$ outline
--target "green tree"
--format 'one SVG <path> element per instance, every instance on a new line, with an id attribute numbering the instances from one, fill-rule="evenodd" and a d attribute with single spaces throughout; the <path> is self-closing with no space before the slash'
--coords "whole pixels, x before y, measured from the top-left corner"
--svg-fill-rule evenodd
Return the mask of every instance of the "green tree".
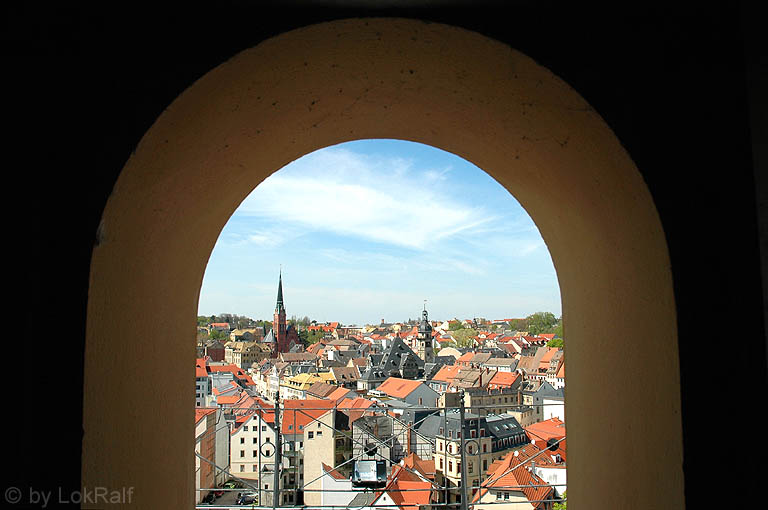
<path id="1" fill-rule="evenodd" d="M 230 335 L 226 332 L 219 330 L 215 329 L 212 329 L 209 336 L 211 340 L 228 340 Z"/>
<path id="2" fill-rule="evenodd" d="M 567 491 L 562 493 L 562 500 L 563 501 L 554 503 L 553 508 L 553 510 L 567 510 L 567 497 L 566 495 Z"/>
<path id="3" fill-rule="evenodd" d="M 551 333 L 557 323 L 557 319 L 552 312 L 536 312 L 526 318 L 528 325 L 528 332 L 534 335 L 545 333 Z"/>
<path id="4" fill-rule="evenodd" d="M 321 330 L 310 330 L 312 331 L 307 331 L 307 335 L 306 344 L 310 345 L 315 343 L 322 339 L 326 334 Z"/>
<path id="5" fill-rule="evenodd" d="M 473 346 L 473 337 L 477 336 L 477 331 L 470 328 L 460 328 L 462 329 L 455 330 L 451 333 L 455 340 L 458 347 L 469 347 Z"/>
<path id="6" fill-rule="evenodd" d="M 452 331 L 456 331 L 464 329 L 464 325 L 459 321 L 454 321 L 456 322 L 451 322 L 449 325 L 449 330 Z"/>
<path id="7" fill-rule="evenodd" d="M 562 348 L 564 347 L 564 341 L 562 338 L 556 337 L 547 343 L 548 348 L 549 347 Z"/>

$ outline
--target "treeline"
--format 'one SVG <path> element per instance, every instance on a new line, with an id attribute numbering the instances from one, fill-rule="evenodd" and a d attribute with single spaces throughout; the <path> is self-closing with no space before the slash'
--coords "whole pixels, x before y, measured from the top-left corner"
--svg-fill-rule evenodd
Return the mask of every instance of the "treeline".
<path id="1" fill-rule="evenodd" d="M 197 325 L 203 327 L 213 323 L 229 323 L 231 328 L 236 329 L 242 329 L 260 327 L 264 327 L 266 334 L 272 327 L 272 322 L 265 320 L 255 320 L 250 317 L 227 313 L 209 316 L 199 315 L 197 318 Z M 311 319 L 307 316 L 299 318 L 294 315 L 286 323 L 296 326 L 300 329 L 308 327 L 311 323 Z"/>
<path id="2" fill-rule="evenodd" d="M 213 323 L 229 323 L 231 328 L 236 329 L 242 329 L 260 327 L 265 327 L 265 333 L 271 329 L 273 323 L 263 320 L 255 320 L 245 316 L 236 315 L 236 314 L 225 313 L 223 314 L 207 316 L 199 315 L 197 318 L 197 325 L 203 327 Z"/>
<path id="3" fill-rule="evenodd" d="M 545 334 L 554 334 L 558 337 L 563 338 L 562 318 L 557 318 L 552 312 L 537 312 L 522 319 L 514 319 L 509 322 L 509 327 L 514 331 L 525 331 L 532 335 Z"/>
<path id="4" fill-rule="evenodd" d="M 562 317 L 558 318 L 552 312 L 537 312 L 522 319 L 513 319 L 507 323 L 508 329 L 515 331 L 526 332 L 530 335 L 549 334 L 555 334 L 556 338 L 549 342 L 547 346 L 554 347 L 563 347 L 563 330 Z M 465 325 L 460 322 L 453 322 L 449 327 L 451 334 L 454 338 L 458 347 L 467 347 L 473 344 L 472 337 L 477 336 L 477 331 L 473 328 Z"/>

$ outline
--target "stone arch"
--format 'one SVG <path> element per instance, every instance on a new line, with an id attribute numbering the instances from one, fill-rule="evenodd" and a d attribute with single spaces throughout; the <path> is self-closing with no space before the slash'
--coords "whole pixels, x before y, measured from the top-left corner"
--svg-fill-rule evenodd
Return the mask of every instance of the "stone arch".
<path id="1" fill-rule="evenodd" d="M 538 225 L 558 272 L 568 341 L 568 379 L 567 396 L 569 499 L 573 508 L 647 508 L 683 506 L 682 437 L 675 307 L 666 241 L 653 201 L 635 165 L 597 113 L 568 85 L 521 53 L 479 34 L 450 26 L 405 19 L 338 20 L 287 32 L 240 53 L 202 77 L 174 101 L 148 131 L 123 169 L 105 209 L 91 266 L 85 359 L 83 479 L 84 487 L 134 487 L 133 501 L 141 506 L 192 505 L 194 395 L 191 390 L 196 308 L 206 263 L 223 225 L 247 194 L 266 177 L 289 162 L 316 149 L 354 139 L 395 138 L 424 143 L 455 153 L 485 170 L 514 195 Z M 164 316 L 162 328 L 149 318 Z"/>

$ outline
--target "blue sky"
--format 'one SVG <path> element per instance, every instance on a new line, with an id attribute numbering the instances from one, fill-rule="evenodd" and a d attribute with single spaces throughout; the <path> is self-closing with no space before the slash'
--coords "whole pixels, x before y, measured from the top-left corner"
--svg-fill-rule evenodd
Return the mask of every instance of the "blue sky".
<path id="1" fill-rule="evenodd" d="M 288 315 L 356 325 L 400 321 L 418 317 L 426 299 L 431 319 L 485 317 L 489 319 L 523 317 L 540 310 L 561 314 L 559 283 L 548 251 L 533 221 L 509 192 L 476 166 L 450 153 L 421 144 L 395 140 L 359 140 L 321 149 L 294 161 L 265 180 L 244 200 L 222 231 L 208 262 L 197 311 L 202 315 L 229 313 L 271 320 L 275 304 L 278 276 L 282 264 L 285 305 Z"/>

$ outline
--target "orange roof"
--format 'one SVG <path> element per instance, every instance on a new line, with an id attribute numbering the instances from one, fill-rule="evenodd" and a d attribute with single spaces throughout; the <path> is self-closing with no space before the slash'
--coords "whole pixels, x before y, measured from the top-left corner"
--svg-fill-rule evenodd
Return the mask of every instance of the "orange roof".
<path id="1" fill-rule="evenodd" d="M 325 397 L 326 399 L 335 401 L 339 401 L 343 399 L 350 393 L 355 393 L 347 388 L 341 387 L 335 388 L 335 390 Z"/>
<path id="2" fill-rule="evenodd" d="M 507 372 L 497 371 L 491 379 L 488 384 L 488 388 L 509 387 L 520 377 L 520 374 L 516 372 Z"/>
<path id="3" fill-rule="evenodd" d="M 451 383 L 458 373 L 460 366 L 456 365 L 443 365 L 439 370 L 433 377 L 432 380 Z"/>
<path id="4" fill-rule="evenodd" d="M 424 505 L 429 505 L 432 499 L 433 486 L 431 482 L 422 480 L 398 464 L 392 467 L 391 480 L 384 490 L 401 510 L 417 510 Z"/>
<path id="5" fill-rule="evenodd" d="M 531 455 L 520 455 L 519 451 L 510 452 L 500 461 L 494 462 L 488 472 L 488 477 L 481 485 L 481 489 L 475 496 L 472 502 L 477 502 L 490 489 L 496 487 L 504 488 L 504 490 L 515 490 L 508 488 L 517 486 L 530 502 L 534 508 L 545 508 L 545 501 L 552 495 L 553 489 L 544 481 L 528 470 L 528 459 Z"/>
<path id="6" fill-rule="evenodd" d="M 560 439 L 566 436 L 566 430 L 564 422 L 556 417 L 551 418 L 551 419 L 532 424 L 525 428 L 526 433 L 534 440 L 540 443 L 546 444 L 546 441 L 550 439 Z"/>
<path id="7" fill-rule="evenodd" d="M 195 411 L 195 424 L 199 423 L 203 418 L 204 417 L 215 412 L 216 412 L 217 408 L 196 408 Z"/>
<path id="8" fill-rule="evenodd" d="M 334 478 L 340 480 L 347 480 L 349 479 L 335 469 L 331 467 L 324 463 L 321 463 L 322 467 L 326 473 L 327 473 Z"/>
<path id="9" fill-rule="evenodd" d="M 403 466 L 412 470 L 420 472 L 424 477 L 433 480 L 435 479 L 436 472 L 434 459 L 427 459 L 429 460 L 422 459 L 414 452 L 403 458 Z"/>
<path id="10" fill-rule="evenodd" d="M 540 360 L 540 367 L 548 367 L 552 358 L 554 354 L 558 352 L 558 348 L 548 348 L 544 355 Z"/>
<path id="11" fill-rule="evenodd" d="M 459 358 L 457 359 L 457 363 L 467 363 L 474 357 L 475 353 L 472 351 L 468 351 L 468 352 L 464 354 Z"/>
<path id="12" fill-rule="evenodd" d="M 556 377 L 561 378 L 565 378 L 564 369 L 565 365 L 563 361 L 556 375 Z"/>
<path id="13" fill-rule="evenodd" d="M 394 377 L 390 377 L 383 382 L 376 389 L 385 393 L 389 396 L 396 398 L 405 398 L 417 388 L 417 387 L 423 383 L 420 381 L 410 380 Z"/>
<path id="14" fill-rule="evenodd" d="M 308 399 L 304 400 L 285 400 L 281 421 L 281 429 L 283 434 L 303 434 L 304 427 L 333 409 L 336 405 L 335 401 L 331 401 L 323 399 Z"/>

